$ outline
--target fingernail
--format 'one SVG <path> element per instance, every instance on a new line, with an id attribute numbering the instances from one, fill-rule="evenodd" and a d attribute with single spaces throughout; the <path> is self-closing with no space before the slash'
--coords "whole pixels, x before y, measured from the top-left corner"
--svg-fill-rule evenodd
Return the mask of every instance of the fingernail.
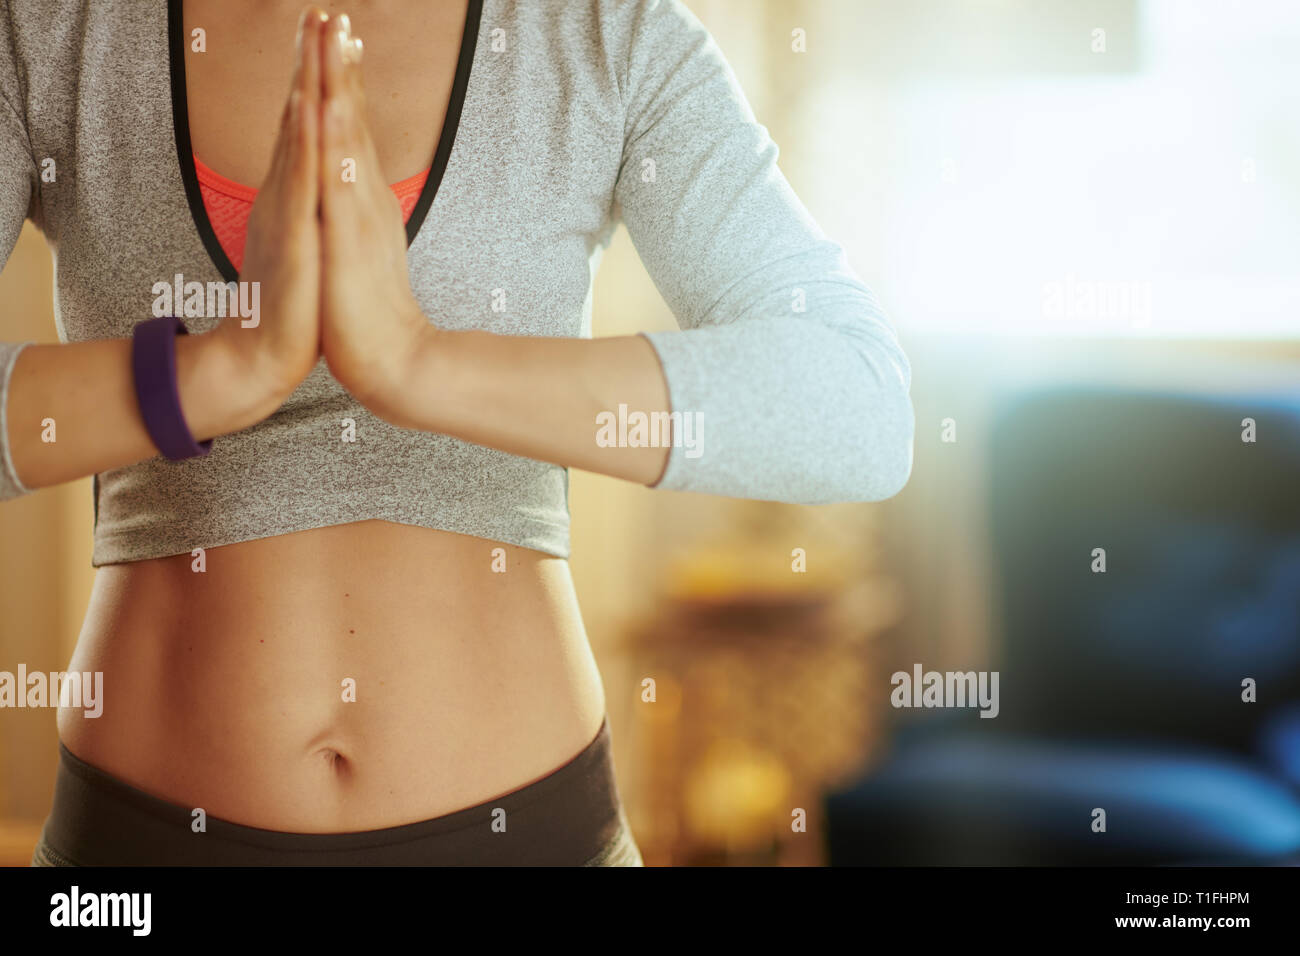
<path id="1" fill-rule="evenodd" d="M 349 16 L 345 13 L 339 15 L 338 22 L 341 35 L 345 40 L 351 38 L 351 25 Z"/>
<path id="2" fill-rule="evenodd" d="M 327 124 L 334 130 L 341 131 L 344 127 L 344 120 L 347 107 L 345 102 L 340 98 L 336 98 L 327 103 L 325 111 L 325 119 Z"/>

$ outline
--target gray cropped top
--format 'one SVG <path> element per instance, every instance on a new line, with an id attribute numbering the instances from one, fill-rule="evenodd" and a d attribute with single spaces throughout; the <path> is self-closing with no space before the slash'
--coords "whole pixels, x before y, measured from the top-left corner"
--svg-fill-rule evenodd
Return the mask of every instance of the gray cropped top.
<path id="1" fill-rule="evenodd" d="M 541 336 L 589 337 L 592 276 L 618 222 L 622 222 L 681 330 L 646 334 L 662 362 L 673 408 L 699 416 L 703 455 L 675 446 L 658 487 L 800 503 L 879 500 L 897 493 L 910 474 L 913 426 L 909 365 L 875 299 L 797 199 L 777 166 L 777 148 L 755 117 L 714 40 L 679 0 L 577 0 L 561 3 L 472 0 L 450 106 L 430 177 L 408 224 L 410 282 L 425 313 L 446 328 Z M 0 0 L 0 262 L 6 260 L 27 217 L 44 232 L 55 258 L 56 326 L 61 342 L 130 336 L 135 323 L 149 317 L 159 281 L 223 282 L 237 278 L 206 217 L 189 148 L 179 0 Z M 396 428 L 373 416 L 337 384 L 322 361 L 277 412 L 252 428 L 217 438 L 209 456 L 176 462 L 159 457 L 101 473 L 95 479 L 94 566 L 150 558 L 318 527 L 375 518 L 477 536 L 568 557 L 567 470 L 448 437 Z M 5 397 L 14 361 L 27 343 L 0 346 L 0 500 L 27 493 L 8 451 L 9 435 L 41 424 L 7 419 Z M 220 318 L 186 318 L 192 332 L 208 332 Z M 342 441 L 344 418 L 355 421 L 356 441 Z M 506 311 L 492 308 L 499 289 L 509 290 Z"/>

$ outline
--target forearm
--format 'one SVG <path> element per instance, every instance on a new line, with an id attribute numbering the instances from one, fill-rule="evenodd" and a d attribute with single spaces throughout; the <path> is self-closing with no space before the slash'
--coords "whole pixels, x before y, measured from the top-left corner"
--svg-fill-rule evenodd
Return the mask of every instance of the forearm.
<path id="1" fill-rule="evenodd" d="M 589 339 L 507 336 L 478 331 L 431 330 L 416 349 L 399 385 L 376 412 L 401 427 L 441 433 L 517 455 L 647 484 L 654 484 L 664 471 L 669 449 L 662 446 L 622 447 L 598 441 L 598 417 L 603 411 L 617 415 L 620 404 L 632 412 L 656 413 L 669 411 L 668 389 L 654 349 L 641 336 Z"/>
<path id="2" fill-rule="evenodd" d="M 17 476 L 28 489 L 42 488 L 154 457 L 159 454 L 143 423 L 136 399 L 131 362 L 132 341 L 128 339 L 107 339 L 61 345 L 30 345 L 18 355 L 9 381 L 5 420 L 10 456 Z M 240 365 L 225 340 L 212 333 L 176 338 L 177 374 L 182 413 L 196 440 L 201 441 L 246 428 L 271 414 L 283 400 L 273 387 L 256 382 Z"/>

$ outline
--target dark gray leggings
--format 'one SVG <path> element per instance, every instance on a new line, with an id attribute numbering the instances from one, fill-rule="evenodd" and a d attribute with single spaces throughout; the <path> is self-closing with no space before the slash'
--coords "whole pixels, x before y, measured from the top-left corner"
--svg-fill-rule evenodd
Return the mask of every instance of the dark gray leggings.
<path id="1" fill-rule="evenodd" d="M 537 782 L 479 805 L 421 822 L 385 829 L 339 834 L 289 833 L 253 828 L 209 817 L 204 832 L 194 832 L 191 808 L 169 803 L 124 783 L 60 747 L 54 802 L 31 863 L 36 866 L 270 866 L 281 865 L 312 866 L 477 866 L 640 866 L 643 862 L 628 825 L 614 777 L 607 717 L 595 739 L 573 760 Z"/>

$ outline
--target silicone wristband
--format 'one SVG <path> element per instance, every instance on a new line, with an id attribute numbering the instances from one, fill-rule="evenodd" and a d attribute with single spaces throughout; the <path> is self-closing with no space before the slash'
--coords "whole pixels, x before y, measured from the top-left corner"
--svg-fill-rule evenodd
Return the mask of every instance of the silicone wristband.
<path id="1" fill-rule="evenodd" d="M 197 443 L 184 420 L 179 397 L 175 351 L 175 336 L 189 333 L 183 323 L 175 316 L 164 316 L 137 323 L 133 333 L 132 364 L 137 400 L 146 429 L 162 455 L 173 461 L 209 454 L 213 440 Z"/>

